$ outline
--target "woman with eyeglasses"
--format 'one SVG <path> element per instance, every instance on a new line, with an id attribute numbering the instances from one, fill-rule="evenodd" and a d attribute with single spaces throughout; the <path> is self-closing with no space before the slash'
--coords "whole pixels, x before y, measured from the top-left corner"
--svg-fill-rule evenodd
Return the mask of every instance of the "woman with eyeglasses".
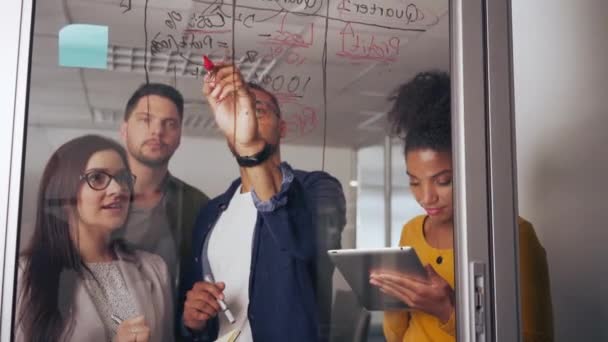
<path id="1" fill-rule="evenodd" d="M 371 274 L 370 283 L 385 293 L 402 301 L 409 306 L 411 310 L 386 311 L 384 318 L 384 333 L 388 342 L 455 342 L 455 312 L 453 235 L 454 231 L 453 213 L 450 96 L 450 80 L 448 74 L 441 72 L 422 72 L 398 89 L 393 108 L 388 114 L 394 133 L 404 136 L 404 156 L 410 188 L 416 200 L 427 213 L 411 219 L 403 228 L 399 244 L 413 246 L 426 268 L 428 276 L 424 279 L 394 272 L 376 271 Z M 553 341 L 552 310 L 547 262 L 545 252 L 529 222 L 518 217 L 519 230 L 520 286 L 521 292 L 523 342 Z"/>
<path id="2" fill-rule="evenodd" d="M 129 248 L 119 240 L 111 241 L 111 233 L 123 225 L 128 215 L 135 176 L 129 171 L 126 153 L 119 144 L 109 139 L 93 135 L 87 135 L 69 141 L 53 153 L 44 170 L 38 194 L 34 232 L 29 248 L 22 254 L 19 264 L 15 341 L 105 341 L 126 342 L 173 341 L 173 310 L 171 285 L 167 267 L 160 256 Z"/>

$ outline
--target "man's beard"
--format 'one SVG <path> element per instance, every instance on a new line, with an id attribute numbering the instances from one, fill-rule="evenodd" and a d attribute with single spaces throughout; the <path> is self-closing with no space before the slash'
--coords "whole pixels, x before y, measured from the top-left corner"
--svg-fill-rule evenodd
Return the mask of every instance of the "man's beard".
<path id="1" fill-rule="evenodd" d="M 141 151 L 142 150 L 136 151 L 131 150 L 130 153 L 133 158 L 142 164 L 147 166 L 151 168 L 155 168 L 167 165 L 173 154 L 171 153 L 165 156 L 154 158 L 149 158 L 144 155 Z"/>

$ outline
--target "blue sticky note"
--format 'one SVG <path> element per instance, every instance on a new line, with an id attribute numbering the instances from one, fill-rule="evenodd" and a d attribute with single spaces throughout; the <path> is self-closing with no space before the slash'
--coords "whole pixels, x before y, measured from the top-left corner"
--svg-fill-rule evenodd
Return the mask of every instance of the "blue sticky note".
<path id="1" fill-rule="evenodd" d="M 84 24 L 72 24 L 64 27 L 59 31 L 59 45 L 58 49 L 59 53 L 59 65 L 67 67 L 96 68 L 101 69 L 107 69 L 108 39 L 108 26 Z"/>

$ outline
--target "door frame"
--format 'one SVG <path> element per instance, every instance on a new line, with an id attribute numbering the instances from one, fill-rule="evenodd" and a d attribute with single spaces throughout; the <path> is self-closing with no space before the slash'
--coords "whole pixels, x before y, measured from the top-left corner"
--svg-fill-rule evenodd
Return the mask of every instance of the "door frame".
<path id="1" fill-rule="evenodd" d="M 506 342 L 521 341 L 521 324 L 520 313 L 516 178 L 513 98 L 511 24 L 511 4 L 509 0 L 451 0 L 451 40 L 452 114 L 454 190 L 455 251 L 457 336 L 459 341 L 487 341 Z M 477 311 L 475 307 L 480 300 L 484 306 L 483 312 Z"/>
<path id="2" fill-rule="evenodd" d="M 21 187 L 26 115 L 27 111 L 27 92 L 29 75 L 30 59 L 31 31 L 33 19 L 32 0 L 14 0 L 3 3 L 3 8 L 0 14 L 0 37 L 5 45 L 3 53 L 0 57 L 0 72 L 3 76 L 0 86 L 0 110 L 5 116 L 0 127 L 0 159 L 2 166 L 0 170 L 0 192 L 0 241 L 0 282 L 1 286 L 0 301 L 0 315 L 2 319 L 0 325 L 0 341 L 9 341 L 12 327 L 14 294 L 16 268 L 19 215 L 19 206 L 21 199 Z"/>

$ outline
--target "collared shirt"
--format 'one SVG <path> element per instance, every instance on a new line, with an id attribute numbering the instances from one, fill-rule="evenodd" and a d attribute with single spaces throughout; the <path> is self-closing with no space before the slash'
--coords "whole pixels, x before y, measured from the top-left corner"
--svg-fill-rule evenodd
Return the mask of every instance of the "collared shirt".
<path id="1" fill-rule="evenodd" d="M 258 211 L 263 212 L 269 212 L 274 211 L 277 207 L 285 205 L 287 202 L 287 197 L 285 195 L 289 188 L 294 178 L 294 175 L 292 170 L 287 163 L 284 162 L 279 165 L 282 175 L 282 179 L 281 188 L 279 192 L 266 201 L 262 201 L 257 195 L 253 189 L 252 194 L 254 203 Z"/>

